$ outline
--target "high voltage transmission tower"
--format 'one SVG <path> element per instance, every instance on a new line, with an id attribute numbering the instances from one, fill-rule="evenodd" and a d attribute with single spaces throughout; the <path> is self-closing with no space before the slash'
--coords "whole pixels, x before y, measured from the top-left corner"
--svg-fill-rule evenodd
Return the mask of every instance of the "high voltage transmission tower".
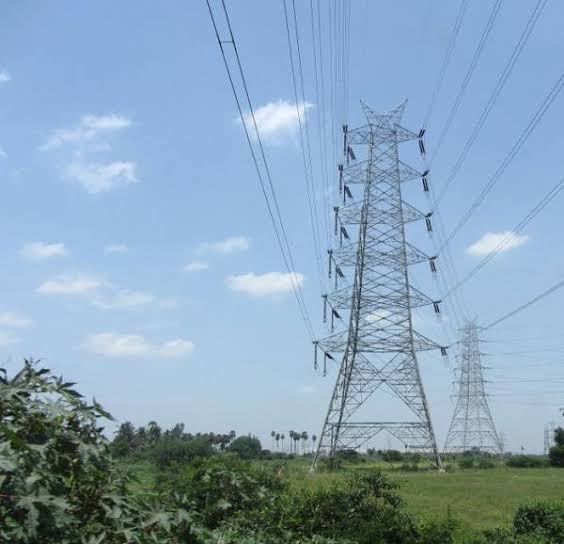
<path id="1" fill-rule="evenodd" d="M 473 322 L 468 322 L 462 330 L 461 350 L 458 358 L 457 377 L 457 399 L 455 408 L 445 444 L 445 451 L 452 452 L 461 452 L 471 450 L 476 450 L 498 454 L 503 453 L 503 446 L 495 427 L 491 413 L 489 408 L 485 391 L 484 368 L 481 361 L 480 344 L 477 325 Z"/>
<path id="2" fill-rule="evenodd" d="M 340 238 L 338 247 L 329 251 L 329 277 L 334 277 L 334 291 L 324 296 L 324 317 L 331 320 L 332 332 L 336 319 L 347 323 L 347 328 L 315 342 L 315 365 L 320 349 L 324 359 L 323 364 L 335 354 L 342 354 L 342 360 L 313 463 L 314 469 L 322 455 L 333 459 L 338 450 L 357 449 L 366 445 L 382 431 L 386 431 L 411 450 L 427 455 L 439 469 L 441 464 L 416 355 L 418 351 L 440 349 L 444 356 L 447 350 L 413 329 L 412 308 L 430 305 L 439 314 L 439 304 L 409 284 L 408 266 L 428 261 L 432 271 L 436 270 L 435 257 L 429 257 L 406 241 L 405 224 L 425 219 L 428 231 L 433 230 L 429 216 L 403 201 L 401 183 L 421 177 L 424 189 L 428 191 L 427 172 L 420 173 L 399 159 L 399 144 L 412 140 L 419 140 L 420 151 L 424 153 L 423 130 L 418 134 L 399 125 L 406 102 L 384 114 L 377 114 L 364 104 L 363 109 L 368 123 L 352 131 L 344 126 L 344 145 L 345 165 L 339 165 L 339 187 L 344 205 L 335 208 L 335 233 Z M 359 185 L 364 195 L 360 201 L 352 200 L 352 185 Z M 357 158 L 352 146 L 367 147 L 365 159 Z M 386 397 L 383 392 L 395 398 L 395 402 Z"/>

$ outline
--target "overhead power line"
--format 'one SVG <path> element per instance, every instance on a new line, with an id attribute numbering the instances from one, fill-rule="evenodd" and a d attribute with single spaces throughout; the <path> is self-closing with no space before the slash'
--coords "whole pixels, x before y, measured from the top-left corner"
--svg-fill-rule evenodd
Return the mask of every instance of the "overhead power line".
<path id="1" fill-rule="evenodd" d="M 459 282 L 448 291 L 444 296 L 445 298 L 461 287 L 465 283 L 469 280 L 483 268 L 500 252 L 504 250 L 507 246 L 524 228 L 528 224 L 559 194 L 564 187 L 564 178 L 557 182 L 543 198 L 525 216 L 503 240 L 489 253 Z"/>
<path id="2" fill-rule="evenodd" d="M 462 0 L 452 32 L 449 41 L 443 62 L 441 66 L 437 81 L 432 94 L 430 102 L 428 106 L 423 125 L 423 128 L 426 128 L 432 114 L 439 94 L 443 84 L 446 72 L 450 63 L 455 46 L 456 40 L 464 19 L 467 9 L 469 0 Z"/>
<path id="3" fill-rule="evenodd" d="M 512 71 L 529 39 L 532 32 L 537 22 L 545 7 L 547 0 L 538 0 L 506 64 L 503 69 L 493 90 L 469 138 L 449 174 L 437 198 L 437 205 L 441 202 L 452 184 L 464 162 L 469 152 L 479 135 L 481 130 L 506 83 Z"/>
<path id="4" fill-rule="evenodd" d="M 293 292 L 297 302 L 299 311 L 306 327 L 307 333 L 313 340 L 314 332 L 304 299 L 302 289 L 298 280 L 294 262 L 277 198 L 275 189 L 256 120 L 237 46 L 224 0 L 221 1 L 228 29 L 230 40 L 221 40 L 215 16 L 209 0 L 206 1 L 211 20 L 235 101 L 255 168 L 261 189 L 286 269 L 289 274 Z M 232 46 L 235 56 L 237 65 L 250 115 L 264 170 L 263 174 L 250 134 L 230 65 L 225 51 L 224 44 L 228 44 Z M 270 198 L 266 188 L 270 189 L 271 196 Z"/>
<path id="5" fill-rule="evenodd" d="M 556 82 L 530 120 L 526 127 L 523 131 L 488 182 L 476 199 L 462 217 L 443 243 L 443 246 L 450 242 L 468 221 L 475 211 L 483 202 L 488 194 L 499 180 L 503 173 L 518 153 L 530 135 L 535 129 L 561 91 L 564 86 L 564 72 Z"/>
<path id="6" fill-rule="evenodd" d="M 466 93 L 468 87 L 473 74 L 478 64 L 480 58 L 503 2 L 503 0 L 496 0 L 491 11 L 481 36 L 477 47 L 469 67 L 452 106 L 450 112 L 437 141 L 430 163 L 432 163 L 438 154 L 442 144 L 447 134 Z"/>
<path id="7" fill-rule="evenodd" d="M 564 280 L 559 282 L 542 293 L 538 295 L 524 304 L 507 313 L 489 324 L 484 329 L 490 329 L 499 324 L 510 318 L 523 311 L 537 302 L 547 297 L 556 291 L 564 286 Z"/>

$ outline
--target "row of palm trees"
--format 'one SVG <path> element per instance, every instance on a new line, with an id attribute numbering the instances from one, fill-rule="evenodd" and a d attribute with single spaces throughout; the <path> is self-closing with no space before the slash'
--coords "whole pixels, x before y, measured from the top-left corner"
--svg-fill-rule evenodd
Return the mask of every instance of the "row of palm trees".
<path id="1" fill-rule="evenodd" d="M 288 432 L 289 442 L 289 453 L 299 453 L 300 447 L 301 444 L 301 453 L 304 454 L 313 451 L 318 437 L 314 434 L 310 436 L 306 431 L 298 432 L 291 430 Z M 278 452 L 286 452 L 285 445 L 286 434 L 274 431 L 271 431 L 272 445 L 272 450 Z"/>

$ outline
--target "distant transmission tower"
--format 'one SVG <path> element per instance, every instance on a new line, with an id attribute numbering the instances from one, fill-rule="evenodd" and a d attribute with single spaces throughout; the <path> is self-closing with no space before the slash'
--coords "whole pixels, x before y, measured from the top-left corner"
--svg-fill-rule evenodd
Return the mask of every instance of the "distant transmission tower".
<path id="1" fill-rule="evenodd" d="M 408 266 L 429 261 L 432 272 L 436 270 L 434 257 L 429 257 L 406 241 L 405 224 L 423 218 L 431 231 L 430 214 L 424 214 L 402 200 L 401 183 L 421 177 L 424 189 L 428 191 L 427 172 L 419 172 L 399 160 L 398 144 L 418 139 L 420 151 L 424 155 L 423 130 L 418 134 L 399 126 L 406 102 L 385 114 L 376 114 L 363 103 L 363 109 L 368 123 L 352 131 L 344 126 L 344 144 L 345 164 L 339 165 L 339 187 L 343 205 L 335 208 L 335 233 L 339 238 L 339 247 L 329 251 L 329 277 L 334 276 L 335 290 L 324 296 L 324 317 L 331 320 L 332 331 L 336 319 L 346 323 L 346 329 L 315 342 L 315 361 L 317 366 L 318 350 L 322 351 L 324 370 L 327 359 L 334 359 L 333 354 L 342 354 L 342 360 L 313 463 L 314 469 L 322 456 L 333 458 L 338 450 L 359 449 L 384 430 L 400 441 L 411 451 L 426 454 L 439 469 L 441 464 L 418 364 L 416 353 L 421 350 L 439 349 L 446 356 L 446 349 L 413 330 L 412 308 L 430 305 L 439 313 L 439 302 L 431 299 L 409 284 Z M 357 160 L 353 145 L 367 145 L 366 158 Z M 361 200 L 353 200 L 352 185 L 359 185 L 364 194 Z"/>
<path id="2" fill-rule="evenodd" d="M 544 454 L 547 455 L 549 454 L 550 450 L 555 444 L 554 439 L 555 431 L 557 427 L 556 423 L 553 420 L 545 425 L 544 432 Z"/>
<path id="3" fill-rule="evenodd" d="M 503 453 L 503 446 L 494 424 L 485 393 L 485 383 L 479 343 L 478 327 L 474 322 L 468 322 L 462 330 L 461 350 L 458 358 L 457 377 L 457 401 L 445 444 L 445 451 L 452 452 L 461 452 L 469 450 L 475 450 L 499 454 Z"/>

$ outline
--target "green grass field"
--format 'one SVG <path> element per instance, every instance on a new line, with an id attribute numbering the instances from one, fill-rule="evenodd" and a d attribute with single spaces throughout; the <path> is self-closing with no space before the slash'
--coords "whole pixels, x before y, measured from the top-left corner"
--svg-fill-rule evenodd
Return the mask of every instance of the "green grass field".
<path id="1" fill-rule="evenodd" d="M 386 471 L 387 475 L 399 484 L 399 492 L 406 502 L 408 509 L 422 518 L 427 519 L 446 516 L 449 510 L 465 527 L 478 530 L 508 525 L 511 521 L 516 508 L 530 499 L 547 499 L 564 498 L 564 470 L 556 468 L 519 469 L 501 466 L 491 469 L 474 469 L 440 473 L 432 471 L 412 472 Z M 325 472 L 309 473 L 309 463 L 305 463 L 301 460 L 295 460 L 286 470 L 292 485 L 299 487 L 312 487 L 325 485 L 332 480 L 342 478 L 346 471 L 330 473 Z M 377 465 L 361 464 L 347 469 L 354 470 Z M 377 467 L 384 468 L 385 464 Z"/>
<path id="2" fill-rule="evenodd" d="M 444 518 L 449 511 L 461 524 L 463 529 L 479 530 L 510 525 L 515 508 L 531 499 L 547 499 L 564 498 L 564 469 L 550 468 L 534 468 L 512 469 L 504 466 L 488 469 L 471 469 L 440 473 L 432 471 L 408 472 L 389 470 L 390 464 L 365 463 L 354 465 L 336 472 L 309 472 L 310 460 L 306 458 L 298 458 L 284 462 L 259 462 L 280 467 L 280 473 L 294 488 L 312 488 L 327 485 L 332 481 L 342 479 L 348 471 L 370 468 L 384 469 L 387 475 L 399 484 L 399 492 L 406 502 L 408 509 L 422 519 Z M 151 488 L 155 477 L 155 469 L 147 461 L 132 466 L 137 482 L 132 484 L 133 491 L 142 492 Z"/>

